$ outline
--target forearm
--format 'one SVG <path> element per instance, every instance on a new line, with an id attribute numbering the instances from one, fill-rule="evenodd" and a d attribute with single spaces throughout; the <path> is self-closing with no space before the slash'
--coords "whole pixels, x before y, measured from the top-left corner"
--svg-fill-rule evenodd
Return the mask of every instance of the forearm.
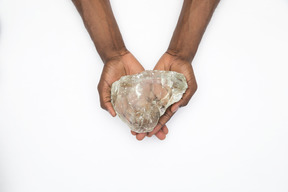
<path id="1" fill-rule="evenodd" d="M 110 59 L 124 54 L 128 52 L 123 41 L 121 34 L 113 14 L 111 6 L 109 0 L 72 0 L 81 16 L 83 20 L 84 24 L 90 35 L 100 56 L 104 63 L 105 63 Z"/>
<path id="2" fill-rule="evenodd" d="M 176 55 L 181 58 L 190 62 L 192 61 L 197 51 L 199 44 L 207 26 L 212 16 L 214 11 L 218 4 L 220 0 L 184 0 L 183 7 L 175 30 L 168 49 L 167 52 L 169 54 Z"/>

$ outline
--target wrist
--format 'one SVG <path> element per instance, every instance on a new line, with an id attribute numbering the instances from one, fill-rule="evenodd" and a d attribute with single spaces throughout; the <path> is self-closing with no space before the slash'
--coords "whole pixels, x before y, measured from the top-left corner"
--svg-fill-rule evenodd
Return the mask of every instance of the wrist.
<path id="1" fill-rule="evenodd" d="M 179 49 L 176 49 L 169 47 L 166 52 L 168 54 L 172 56 L 176 59 L 182 60 L 191 64 L 192 61 L 194 57 L 196 52 L 192 52 L 187 50 L 181 49 L 183 50 Z"/>
<path id="2" fill-rule="evenodd" d="M 129 53 L 130 53 L 125 46 L 122 47 L 116 50 L 110 51 L 106 51 L 105 54 L 101 54 L 104 56 L 101 56 L 102 59 L 104 63 L 105 64 L 110 61 L 113 60 L 119 59 L 125 55 Z"/>

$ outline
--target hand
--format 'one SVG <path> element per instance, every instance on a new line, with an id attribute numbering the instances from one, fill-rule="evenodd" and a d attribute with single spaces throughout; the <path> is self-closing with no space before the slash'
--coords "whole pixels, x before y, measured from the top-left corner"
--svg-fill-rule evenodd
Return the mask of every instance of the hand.
<path id="1" fill-rule="evenodd" d="M 178 109 L 179 107 L 186 106 L 193 95 L 196 91 L 197 89 L 197 85 L 193 70 L 191 63 L 180 58 L 167 52 L 160 58 L 160 59 L 154 68 L 154 70 L 158 70 L 175 71 L 181 73 L 185 76 L 186 79 L 188 84 L 188 87 L 186 91 L 183 95 L 180 101 L 179 101 L 175 103 L 167 109 L 165 113 L 161 116 L 156 126 L 153 131 L 147 134 L 150 138 L 154 133 L 159 139 L 165 139 L 167 132 L 168 134 L 168 129 L 166 125 L 165 125 L 175 113 Z"/>
<path id="2" fill-rule="evenodd" d="M 111 87 L 113 83 L 121 78 L 122 76 L 135 74 L 144 71 L 144 69 L 140 63 L 137 60 L 131 53 L 127 51 L 126 53 L 121 56 L 118 56 L 111 59 L 106 62 L 103 68 L 102 74 L 98 85 L 98 90 L 100 98 L 100 103 L 102 108 L 106 110 L 114 117 L 116 116 L 116 113 L 111 103 Z"/>

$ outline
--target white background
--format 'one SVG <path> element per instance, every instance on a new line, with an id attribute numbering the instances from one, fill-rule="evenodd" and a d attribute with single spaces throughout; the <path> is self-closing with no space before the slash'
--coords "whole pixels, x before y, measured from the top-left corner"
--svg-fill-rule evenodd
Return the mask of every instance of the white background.
<path id="1" fill-rule="evenodd" d="M 154 137 L 138 141 L 130 134 L 129 129 L 118 117 L 114 118 L 100 108 L 98 93 L 96 89 L 103 65 L 75 7 L 69 0 L 0 0 L 0 192 L 7 192 L 111 192 L 148 192 L 172 192 L 176 191 L 217 192 L 288 192 L 288 186 L 288 25 L 288 0 L 224 0 L 220 3 L 204 36 L 193 64 L 199 88 L 187 107 L 181 108 L 168 124 L 169 132 L 165 141 L 160 141 Z M 146 69 L 151 69 L 167 48 L 177 21 L 182 5 L 182 0 L 111 0 L 113 10 L 127 47 L 143 65 Z"/>

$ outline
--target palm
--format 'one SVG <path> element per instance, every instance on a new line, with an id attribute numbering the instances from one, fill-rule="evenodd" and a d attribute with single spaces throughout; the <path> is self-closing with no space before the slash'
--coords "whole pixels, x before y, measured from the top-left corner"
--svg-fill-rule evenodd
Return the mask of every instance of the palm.
<path id="1" fill-rule="evenodd" d="M 190 63 L 186 61 L 184 61 L 166 53 L 160 58 L 160 59 L 154 68 L 154 70 L 177 71 L 175 72 L 181 73 L 184 75 L 187 81 L 187 82 L 191 82 L 190 86 L 195 87 L 197 86 L 194 74 L 193 69 Z"/>

